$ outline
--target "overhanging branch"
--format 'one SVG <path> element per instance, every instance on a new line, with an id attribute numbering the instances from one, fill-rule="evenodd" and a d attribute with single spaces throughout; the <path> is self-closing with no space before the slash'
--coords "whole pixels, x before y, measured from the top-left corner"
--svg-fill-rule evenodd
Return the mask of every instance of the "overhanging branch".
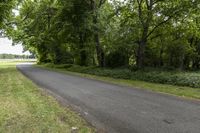
<path id="1" fill-rule="evenodd" d="M 182 10 L 179 10 L 175 12 L 171 15 L 166 17 L 169 17 L 165 20 L 159 23 L 148 33 L 147 38 L 158 28 L 164 24 L 168 22 L 174 17 L 178 14 L 177 13 L 181 11 Z"/>

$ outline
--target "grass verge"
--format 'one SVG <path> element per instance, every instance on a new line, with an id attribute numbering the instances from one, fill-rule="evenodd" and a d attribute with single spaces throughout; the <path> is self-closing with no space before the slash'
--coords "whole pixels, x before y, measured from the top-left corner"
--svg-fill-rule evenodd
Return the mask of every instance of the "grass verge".
<path id="1" fill-rule="evenodd" d="M 43 65 L 53 68 L 59 68 L 67 70 L 81 73 L 85 73 L 95 75 L 109 77 L 121 79 L 137 80 L 149 82 L 154 83 L 167 84 L 171 85 L 186 86 L 196 88 L 200 88 L 200 71 L 188 71 L 172 70 L 168 70 L 160 68 L 146 68 L 142 70 L 133 70 L 125 68 L 117 68 L 113 69 L 105 68 L 100 68 L 92 66 L 85 67 L 72 64 L 63 64 L 57 65 L 49 63 Z"/>
<path id="2" fill-rule="evenodd" d="M 52 97 L 45 94 L 39 89 L 31 81 L 24 77 L 21 73 L 17 71 L 15 66 L 15 62 L 10 63 L 8 62 L 1 62 L 0 65 L 0 132 L 18 133 L 19 132 L 32 132 L 37 133 L 41 132 L 56 133 L 61 132 L 70 133 L 76 129 L 75 133 L 76 132 L 83 133 L 89 133 L 94 132 L 94 129 L 87 125 L 87 123 L 77 114 L 67 108 L 61 107 L 59 103 Z"/>
<path id="3" fill-rule="evenodd" d="M 200 88 L 196 88 L 180 86 L 163 84 L 147 82 L 145 81 L 134 80 L 115 78 L 107 76 L 101 76 L 90 74 L 85 73 L 77 71 L 76 73 L 76 71 L 61 67 L 59 68 L 58 66 L 58 68 L 47 65 L 37 65 L 35 66 L 45 68 L 47 69 L 65 73 L 70 74 L 76 75 L 88 78 L 95 79 L 102 81 L 108 82 L 110 83 L 123 85 L 132 87 L 136 87 L 140 89 L 144 89 L 153 91 L 158 92 L 170 94 L 183 97 L 191 98 L 200 99 Z"/>

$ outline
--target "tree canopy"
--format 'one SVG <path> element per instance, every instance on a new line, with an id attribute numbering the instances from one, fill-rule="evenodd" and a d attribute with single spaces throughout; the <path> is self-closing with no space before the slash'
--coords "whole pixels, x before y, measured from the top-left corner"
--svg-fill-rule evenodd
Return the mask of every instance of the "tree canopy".
<path id="1" fill-rule="evenodd" d="M 37 57 L 39 62 L 44 63 L 50 62 L 57 64 L 76 64 L 84 66 L 115 67 L 136 67 L 140 69 L 144 67 L 170 67 L 184 69 L 188 69 L 193 68 L 198 69 L 200 66 L 200 9 L 200 0 L 123 0 L 47 0 L 25 0 L 21 1 L 9 0 L 0 0 L 0 28 L 4 30 L 5 34 L 12 39 L 15 44 L 22 43 L 24 47 L 34 53 Z M 18 10 L 19 14 L 14 14 L 11 9 Z"/>

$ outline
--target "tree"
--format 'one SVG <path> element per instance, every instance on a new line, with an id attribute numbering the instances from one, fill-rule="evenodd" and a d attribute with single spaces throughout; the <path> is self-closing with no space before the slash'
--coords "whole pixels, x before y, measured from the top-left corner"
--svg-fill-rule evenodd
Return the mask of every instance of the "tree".
<path id="1" fill-rule="evenodd" d="M 14 7 L 16 3 L 16 1 L 14 0 L 0 0 L 0 37 L 3 36 L 4 32 L 5 25 L 8 24 L 8 20 L 7 20 L 10 16 L 11 14 L 12 16 L 12 10 Z"/>
<path id="2" fill-rule="evenodd" d="M 157 30 L 164 25 L 168 23 L 174 19 L 184 18 L 188 11 L 192 9 L 196 1 L 191 2 L 186 0 L 182 1 L 182 0 L 177 1 L 169 0 L 171 1 L 155 0 L 138 0 L 134 1 L 129 1 L 126 7 L 129 11 L 129 15 L 126 17 L 131 17 L 138 23 L 134 23 L 138 26 L 137 34 L 139 34 L 138 39 L 137 37 L 138 48 L 136 57 L 137 59 L 137 64 L 138 68 L 140 68 L 144 67 L 145 54 L 145 50 L 148 43 L 149 39 L 153 34 Z"/>
<path id="3" fill-rule="evenodd" d="M 199 27 L 199 13 L 198 6 L 200 2 L 197 0 L 190 1 L 186 0 L 170 0 L 166 1 L 162 0 L 127 0 L 123 2 L 118 0 L 81 0 L 67 0 L 45 0 L 39 1 L 26 0 L 18 2 L 20 4 L 11 4 L 16 6 L 19 11 L 19 15 L 15 16 L 11 11 L 15 7 L 9 8 L 9 14 L 5 13 L 8 19 L 4 20 L 4 30 L 7 36 L 11 38 L 15 44 L 22 43 L 25 49 L 29 50 L 36 54 L 39 62 L 43 63 L 50 62 L 56 64 L 62 64 L 71 63 L 84 66 L 95 65 L 102 67 L 109 66 L 116 67 L 137 65 L 137 68 L 150 67 L 173 67 L 183 69 L 188 69 L 192 67 L 196 68 L 200 68 L 200 53 L 199 44 L 200 40 Z"/>

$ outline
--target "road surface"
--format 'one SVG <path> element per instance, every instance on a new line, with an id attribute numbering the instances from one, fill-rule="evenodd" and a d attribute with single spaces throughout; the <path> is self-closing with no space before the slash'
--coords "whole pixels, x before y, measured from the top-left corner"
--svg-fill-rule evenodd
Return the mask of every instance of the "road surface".
<path id="1" fill-rule="evenodd" d="M 70 103 L 70 104 L 81 112 L 87 120 L 95 126 L 102 132 L 115 133 L 200 133 L 200 102 L 193 100 L 187 100 L 173 96 L 171 96 L 133 88 L 117 85 L 107 83 L 100 81 L 85 78 L 73 75 L 64 74 L 47 70 L 41 68 L 37 68 L 27 64 L 21 64 L 16 67 L 25 75 L 41 87 L 45 88 L 58 95 Z"/>

